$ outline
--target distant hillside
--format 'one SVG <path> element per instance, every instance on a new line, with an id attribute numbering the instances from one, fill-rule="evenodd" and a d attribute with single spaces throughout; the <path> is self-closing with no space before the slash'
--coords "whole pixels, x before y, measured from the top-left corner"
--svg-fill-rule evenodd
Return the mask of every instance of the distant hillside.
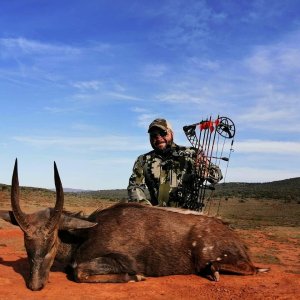
<path id="1" fill-rule="evenodd" d="M 232 196 L 244 198 L 271 199 L 277 199 L 299 201 L 300 203 L 300 176 L 295 178 L 287 179 L 283 180 L 264 183 L 228 183 L 216 185 L 215 195 L 225 197 L 232 197 Z"/>
<path id="2" fill-rule="evenodd" d="M 216 189 L 214 193 L 215 197 L 235 197 L 244 198 L 267 199 L 280 199 L 288 201 L 295 201 L 300 202 L 300 177 L 295 178 L 287 179 L 284 180 L 264 183 L 223 183 L 216 185 Z M 107 199 L 118 199 L 120 200 L 127 199 L 127 189 L 116 189 L 114 190 L 102 190 L 87 192 L 83 192 L 88 194 Z"/>
<path id="3" fill-rule="evenodd" d="M 300 177 L 264 183 L 248 183 L 236 182 L 221 184 L 216 185 L 216 189 L 214 192 L 214 197 L 224 197 L 226 198 L 235 197 L 243 199 L 249 198 L 260 199 L 281 199 L 289 202 L 291 201 L 300 203 Z M 127 199 L 127 190 L 125 189 L 97 190 L 99 191 L 85 191 L 73 189 L 66 189 L 65 193 L 82 196 L 86 195 L 92 198 L 114 200 L 123 200 Z M 21 187 L 22 190 L 35 190 L 41 192 L 48 192 L 52 193 L 54 192 L 46 189 L 29 187 Z M 0 189 L 10 189 L 9 185 L 0 184 Z"/>

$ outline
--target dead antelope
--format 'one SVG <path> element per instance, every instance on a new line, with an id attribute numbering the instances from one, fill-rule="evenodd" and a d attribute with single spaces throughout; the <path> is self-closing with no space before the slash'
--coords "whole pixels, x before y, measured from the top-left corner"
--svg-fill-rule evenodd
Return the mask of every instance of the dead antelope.
<path id="1" fill-rule="evenodd" d="M 194 213 L 190 214 L 185 214 L 175 211 L 146 206 L 134 203 L 120 203 L 101 211 L 97 210 L 89 216 L 72 215 L 63 211 L 64 198 L 62 186 L 55 162 L 54 168 L 56 191 L 56 202 L 54 210 L 50 208 L 31 214 L 25 214 L 21 209 L 19 203 L 19 189 L 17 165 L 16 159 L 12 181 L 11 201 L 14 218 L 24 233 L 24 239 L 30 267 L 30 274 L 27 284 L 28 288 L 35 291 L 43 288 L 46 284 L 51 267 L 55 259 L 72 267 L 74 279 L 78 282 L 123 282 L 144 280 L 146 276 L 161 276 L 177 274 L 205 274 L 215 281 L 219 281 L 219 272 L 226 272 L 244 275 L 251 275 L 268 269 L 260 269 L 254 266 L 249 257 L 246 247 L 237 236 L 235 232 L 218 219 Z"/>

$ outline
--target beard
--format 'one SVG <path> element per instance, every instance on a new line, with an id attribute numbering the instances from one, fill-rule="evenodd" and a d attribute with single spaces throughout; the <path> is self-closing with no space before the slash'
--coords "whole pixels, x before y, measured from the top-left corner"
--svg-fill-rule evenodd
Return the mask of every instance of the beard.
<path id="1" fill-rule="evenodd" d="M 160 148 L 157 146 L 152 142 L 151 141 L 151 145 L 155 152 L 156 153 L 160 155 L 166 155 L 170 152 L 172 144 L 173 144 L 173 139 L 170 139 L 172 140 L 166 141 L 165 140 L 166 144 L 164 148 Z"/>

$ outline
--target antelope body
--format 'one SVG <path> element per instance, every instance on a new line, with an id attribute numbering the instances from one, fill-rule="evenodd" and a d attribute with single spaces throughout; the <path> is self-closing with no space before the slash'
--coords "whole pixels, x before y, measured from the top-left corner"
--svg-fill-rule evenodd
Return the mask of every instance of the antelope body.
<path id="1" fill-rule="evenodd" d="M 161 276 L 177 274 L 205 274 L 215 281 L 219 281 L 219 272 L 227 272 L 244 275 L 250 275 L 267 269 L 258 269 L 251 261 L 246 248 L 234 231 L 227 226 L 219 219 L 195 213 L 185 214 L 180 210 L 174 211 L 142 205 L 135 203 L 120 203 L 103 210 L 97 210 L 88 217 L 63 212 L 63 190 L 55 162 L 54 168 L 56 191 L 56 202 L 54 210 L 50 208 L 31 214 L 25 214 L 21 209 L 19 203 L 19 188 L 17 166 L 16 160 L 13 174 L 11 199 L 13 212 L 11 216 L 18 224 L 24 233 L 24 239 L 30 267 L 30 275 L 26 286 L 32 290 L 39 290 L 45 287 L 54 258 L 72 267 L 74 279 L 78 282 L 123 282 L 144 280 L 146 276 Z"/>

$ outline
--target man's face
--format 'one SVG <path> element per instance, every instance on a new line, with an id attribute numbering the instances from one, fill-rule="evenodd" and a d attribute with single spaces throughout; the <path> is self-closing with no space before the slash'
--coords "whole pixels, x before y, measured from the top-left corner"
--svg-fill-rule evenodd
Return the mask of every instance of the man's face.
<path id="1" fill-rule="evenodd" d="M 149 133 L 150 141 L 151 145 L 155 151 L 156 150 L 162 151 L 164 150 L 170 145 L 172 144 L 173 140 L 173 135 L 172 131 L 169 130 L 165 131 L 159 128 L 153 128 Z"/>

